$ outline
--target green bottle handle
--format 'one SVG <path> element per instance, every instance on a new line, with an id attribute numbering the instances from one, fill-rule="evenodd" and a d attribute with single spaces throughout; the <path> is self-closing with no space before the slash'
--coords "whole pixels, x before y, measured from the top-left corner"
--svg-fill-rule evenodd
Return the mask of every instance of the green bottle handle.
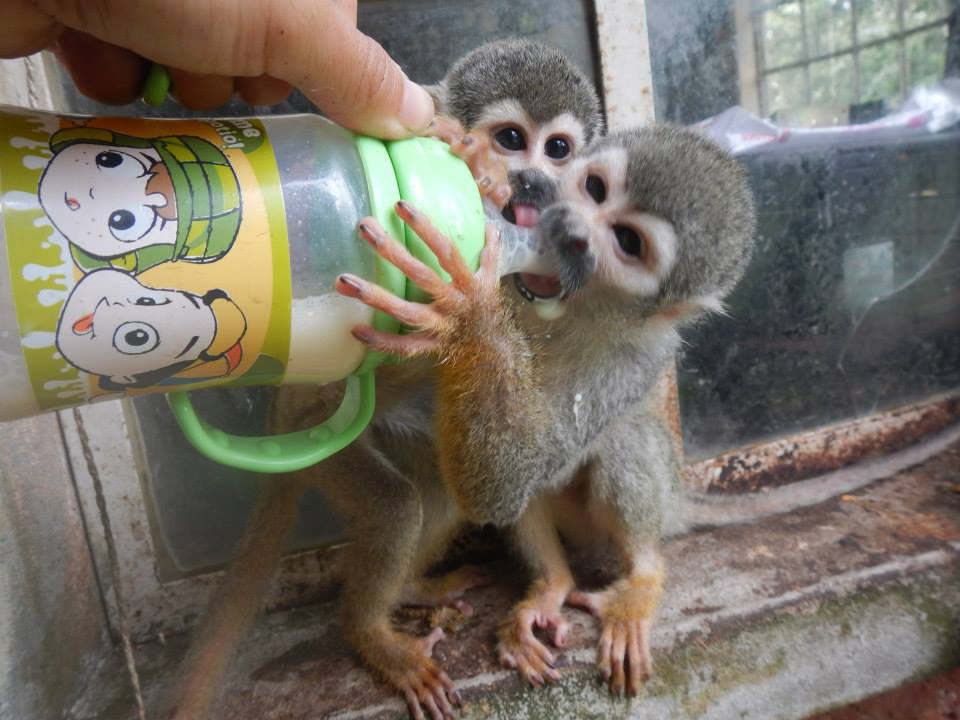
<path id="1" fill-rule="evenodd" d="M 229 434 L 212 426 L 198 416 L 187 392 L 173 392 L 166 396 L 174 415 L 192 446 L 203 455 L 222 464 L 258 473 L 284 473 L 293 472 L 315 464 L 331 456 L 353 442 L 367 426 L 373 415 L 375 404 L 375 386 L 373 372 L 347 377 L 345 394 L 338 409 L 327 421 L 310 429 L 266 437 L 240 436 Z"/>

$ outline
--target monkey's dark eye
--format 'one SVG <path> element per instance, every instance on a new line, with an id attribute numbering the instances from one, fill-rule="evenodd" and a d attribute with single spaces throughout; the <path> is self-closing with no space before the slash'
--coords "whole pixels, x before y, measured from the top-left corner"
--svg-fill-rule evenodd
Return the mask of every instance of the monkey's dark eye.
<path id="1" fill-rule="evenodd" d="M 644 241 L 641 235 L 631 228 L 621 225 L 614 225 L 613 230 L 619 245 L 623 252 L 631 256 L 642 258 L 645 253 L 645 248 Z"/>
<path id="2" fill-rule="evenodd" d="M 95 159 L 96 164 L 101 167 L 108 168 L 113 168 L 119 166 L 123 160 L 123 156 L 117 152 L 109 151 L 105 151 L 98 154 Z"/>
<path id="3" fill-rule="evenodd" d="M 526 141 L 521 130 L 514 126 L 508 126 L 498 131 L 494 136 L 494 138 L 500 146 L 509 151 L 521 151 L 526 149 Z"/>
<path id="4" fill-rule="evenodd" d="M 586 180 L 585 187 L 587 192 L 597 204 L 603 203 L 606 197 L 606 185 L 601 177 L 594 175 L 589 175 Z"/>
<path id="5" fill-rule="evenodd" d="M 116 230 L 126 230 L 130 228 L 134 225 L 136 219 L 133 213 L 128 210 L 123 209 L 114 211 L 110 216 L 108 222 L 109 227 Z"/>
<path id="6" fill-rule="evenodd" d="M 547 156 L 553 159 L 559 160 L 568 157 L 571 151 L 569 142 L 564 138 L 559 136 L 555 136 L 548 139 L 545 144 L 544 149 Z"/>

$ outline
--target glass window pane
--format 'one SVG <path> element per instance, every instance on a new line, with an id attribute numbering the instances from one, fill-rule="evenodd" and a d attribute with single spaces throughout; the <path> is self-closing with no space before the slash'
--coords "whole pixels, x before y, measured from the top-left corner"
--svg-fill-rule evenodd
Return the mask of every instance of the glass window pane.
<path id="1" fill-rule="evenodd" d="M 904 4 L 904 23 L 906 28 L 915 27 L 946 18 L 949 12 L 949 0 L 907 0 Z"/>
<path id="2" fill-rule="evenodd" d="M 763 32 L 764 64 L 765 68 L 773 68 L 804 59 L 803 44 L 803 29 L 800 2 L 791 2 L 779 6 L 763 13 Z"/>
<path id="3" fill-rule="evenodd" d="M 853 58 L 851 53 L 839 57 L 810 64 L 811 101 L 813 105 L 843 105 L 851 103 L 855 98 L 853 83 Z"/>
<path id="4" fill-rule="evenodd" d="M 803 68 L 798 68 L 791 70 L 769 74 L 765 79 L 767 112 L 770 115 L 783 110 L 802 107 L 808 104 L 807 99 L 805 74 Z"/>
<path id="5" fill-rule="evenodd" d="M 806 23 L 808 56 L 814 57 L 839 51 L 848 48 L 852 45 L 852 7 L 851 0 L 806 0 Z"/>
<path id="6" fill-rule="evenodd" d="M 876 100 L 892 100 L 900 96 L 899 42 L 893 41 L 861 50 L 859 58 L 860 68 L 860 84 L 861 88 L 860 99 L 864 102 Z"/>
<path id="7" fill-rule="evenodd" d="M 941 26 L 934 29 L 908 36 L 905 41 L 908 88 L 937 81 L 942 79 L 945 65 L 947 32 L 945 26 Z"/>
<path id="8" fill-rule="evenodd" d="M 857 39 L 860 44 L 873 40 L 888 37 L 898 32 L 897 7 L 897 0 L 856 0 L 857 24 Z"/>
<path id="9" fill-rule="evenodd" d="M 911 133 L 881 141 L 857 135 L 829 138 L 794 149 L 773 146 L 743 155 L 758 204 L 757 247 L 745 277 L 728 302 L 729 317 L 716 317 L 686 335 L 678 372 L 684 445 L 691 460 L 767 439 L 872 414 L 960 389 L 960 240 L 954 225 L 960 211 L 960 126 L 938 133 Z"/>

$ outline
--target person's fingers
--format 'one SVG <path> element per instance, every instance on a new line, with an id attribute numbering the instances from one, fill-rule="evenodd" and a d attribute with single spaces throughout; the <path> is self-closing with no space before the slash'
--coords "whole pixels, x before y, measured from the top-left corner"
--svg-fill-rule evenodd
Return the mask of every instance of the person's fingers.
<path id="1" fill-rule="evenodd" d="M 171 93 L 178 102 L 186 107 L 197 110 L 210 110 L 221 106 L 230 101 L 234 91 L 234 77 L 228 76 L 212 75 L 193 73 L 169 67 L 171 82 Z"/>
<path id="2" fill-rule="evenodd" d="M 283 102 L 289 95 L 291 91 L 290 83 L 265 75 L 257 77 L 237 77 L 235 81 L 235 88 L 240 97 L 248 104 L 256 106 L 271 106 Z"/>
<path id="3" fill-rule="evenodd" d="M 289 81 L 299 89 L 334 121 L 353 130 L 387 138 L 396 138 L 425 130 L 431 121 L 435 111 L 432 98 L 423 88 L 410 81 L 380 45 L 357 30 L 350 14 L 344 11 L 328 12 L 325 20 L 316 15 L 322 10 L 311 3 L 309 12 L 312 16 L 317 33 L 287 32 L 288 42 L 275 44 L 266 54 L 267 72 Z"/>
<path id="4" fill-rule="evenodd" d="M 355 28 L 355 3 L 344 0 L 194 0 L 190 3 L 144 0 L 133 3 L 114 0 L 35 0 L 35 6 L 57 21 L 171 67 L 211 75 L 255 77 L 265 74 L 294 84 L 334 121 L 357 131 L 389 138 L 401 137 L 426 129 L 434 113 L 433 101 L 424 89 L 409 80 L 381 46 Z"/>
<path id="5" fill-rule="evenodd" d="M 140 97 L 148 67 L 147 61 L 131 51 L 103 41 L 81 32 L 68 28 L 61 33 L 54 49 L 56 55 L 70 75 L 78 90 L 85 95 L 99 102 L 112 105 L 121 105 L 131 102 Z"/>
<path id="6" fill-rule="evenodd" d="M 63 28 L 51 15 L 40 10 L 29 0 L 6 0 L 3 5 L 3 20 L 0 24 L 0 58 L 10 58 L 28 55 L 43 49 L 53 42 Z"/>

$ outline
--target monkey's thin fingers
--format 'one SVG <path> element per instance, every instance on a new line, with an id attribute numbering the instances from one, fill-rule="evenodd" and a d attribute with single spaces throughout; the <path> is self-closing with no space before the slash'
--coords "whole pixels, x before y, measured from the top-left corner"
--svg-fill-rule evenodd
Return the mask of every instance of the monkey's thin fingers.
<path id="1" fill-rule="evenodd" d="M 444 714 L 441 711 L 436 702 L 434 695 L 429 690 L 424 693 L 424 697 L 421 699 L 421 703 L 426 706 L 429 713 L 433 720 L 445 720 Z"/>
<path id="2" fill-rule="evenodd" d="M 501 247 L 500 233 L 494 224 L 487 223 L 485 230 L 485 244 L 481 253 L 480 262 L 479 281 L 483 290 L 488 290 L 497 286 L 499 282 L 497 270 Z"/>
<path id="3" fill-rule="evenodd" d="M 653 670 L 652 656 L 650 651 L 649 640 L 651 621 L 649 619 L 640 621 L 638 634 L 641 659 L 641 669 L 643 681 L 650 678 Z"/>
<path id="4" fill-rule="evenodd" d="M 627 691 L 629 695 L 634 696 L 638 694 L 643 681 L 643 661 L 640 649 L 639 632 L 640 632 L 637 621 L 631 621 L 627 623 L 628 636 L 627 649 L 627 660 L 629 669 Z"/>
<path id="5" fill-rule="evenodd" d="M 611 685 L 612 690 L 618 695 L 622 695 L 625 687 L 625 677 L 624 658 L 626 650 L 626 633 L 622 623 L 618 623 L 614 633 L 614 638 L 612 652 L 612 665 L 613 675 Z"/>
<path id="6" fill-rule="evenodd" d="M 454 713 L 454 709 L 447 696 L 447 691 L 442 683 L 434 688 L 434 694 L 435 702 L 443 713 L 445 717 L 452 717 Z"/>
<path id="7" fill-rule="evenodd" d="M 351 334 L 370 349 L 406 358 L 428 355 L 436 355 L 442 351 L 442 346 L 438 339 L 428 332 L 420 332 L 403 335 L 395 335 L 376 330 L 368 326 L 360 325 L 351 329 Z"/>
<path id="8" fill-rule="evenodd" d="M 395 266 L 407 277 L 428 293 L 435 296 L 447 287 L 446 283 L 430 268 L 416 258 L 402 245 L 390 236 L 374 218 L 365 218 L 358 224 L 358 231 L 361 237 L 369 243 L 376 253 Z"/>
<path id="9" fill-rule="evenodd" d="M 335 288 L 339 293 L 348 297 L 354 298 L 375 309 L 386 313 L 408 326 L 422 328 L 432 328 L 440 323 L 440 316 L 433 310 L 429 306 L 400 299 L 388 291 L 373 283 L 368 282 L 351 274 L 343 274 L 336 279 Z"/>
<path id="10" fill-rule="evenodd" d="M 474 275 L 463 259 L 460 253 L 447 237 L 436 228 L 425 215 L 405 201 L 399 201 L 396 206 L 396 212 L 414 231 L 417 235 L 431 250 L 435 255 L 440 265 L 451 277 L 454 285 L 462 290 L 472 287 L 474 280 Z M 431 289 L 421 285 L 426 292 L 436 295 Z"/>
<path id="11" fill-rule="evenodd" d="M 536 669 L 527 657 L 521 653 L 518 657 L 518 669 L 527 681 L 536 687 L 542 687 L 545 683 L 543 677 Z"/>
<path id="12" fill-rule="evenodd" d="M 436 644 L 445 638 L 445 634 L 442 627 L 437 626 L 428 635 L 420 640 L 422 641 L 425 654 L 429 657 L 431 656 Z"/>
<path id="13" fill-rule="evenodd" d="M 424 715 L 418 698 L 412 689 L 407 688 L 403 690 L 406 702 L 411 715 L 414 720 L 426 720 Z"/>
<path id="14" fill-rule="evenodd" d="M 601 637 L 598 646 L 598 664 L 602 677 L 608 681 L 611 676 L 611 651 L 613 643 L 613 633 L 612 629 L 609 625 L 605 625 L 602 630 Z"/>
<path id="15" fill-rule="evenodd" d="M 460 694 L 456 689 L 454 683 L 444 671 L 440 671 L 439 678 L 450 701 L 456 704 L 460 704 L 461 700 Z"/>

